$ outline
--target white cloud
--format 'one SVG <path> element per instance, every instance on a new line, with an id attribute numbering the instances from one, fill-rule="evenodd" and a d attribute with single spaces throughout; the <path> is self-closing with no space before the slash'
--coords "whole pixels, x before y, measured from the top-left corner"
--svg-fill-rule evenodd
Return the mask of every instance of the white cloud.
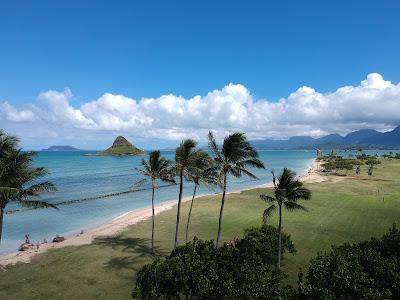
<path id="1" fill-rule="evenodd" d="M 252 138 L 274 137 L 278 138 L 296 135 L 321 135 L 334 132 L 343 133 L 361 128 L 390 129 L 400 123 L 400 84 L 393 84 L 389 81 L 385 81 L 380 74 L 372 73 L 357 86 L 344 86 L 331 93 L 321 93 L 310 87 L 304 86 L 277 102 L 254 98 L 245 86 L 238 84 L 230 84 L 219 90 L 214 90 L 203 96 L 195 96 L 189 99 L 173 95 L 164 95 L 157 98 L 145 98 L 137 100 L 121 95 L 106 93 L 97 100 L 84 103 L 79 107 L 73 107 L 70 102 L 73 95 L 69 89 L 62 91 L 49 91 L 39 95 L 40 103 L 31 110 L 19 110 L 7 102 L 0 104 L 0 116 L 3 115 L 8 122 L 36 122 L 43 127 L 51 124 L 52 131 L 62 127 L 63 132 L 82 130 L 86 130 L 86 134 L 111 131 L 116 132 L 124 132 L 136 137 L 178 140 L 186 136 L 204 139 L 209 129 L 215 130 L 220 135 L 237 130 L 245 132 Z"/>
<path id="2" fill-rule="evenodd" d="M 17 110 L 14 106 L 10 104 L 6 101 L 7 102 L 0 103 L 0 118 L 1 120 L 2 116 L 8 121 L 13 122 L 24 122 L 33 121 L 34 119 L 34 113 L 30 110 Z"/>

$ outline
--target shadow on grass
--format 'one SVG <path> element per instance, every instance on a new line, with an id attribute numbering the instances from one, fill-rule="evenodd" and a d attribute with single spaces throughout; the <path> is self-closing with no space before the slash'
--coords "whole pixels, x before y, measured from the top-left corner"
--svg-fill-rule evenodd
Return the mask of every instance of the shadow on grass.
<path id="1" fill-rule="evenodd" d="M 104 247 L 109 247 L 115 251 L 116 257 L 111 258 L 105 263 L 105 267 L 108 268 L 118 270 L 130 270 L 135 272 L 139 271 L 144 264 L 149 263 L 158 256 L 163 255 L 158 246 L 155 246 L 153 254 L 151 250 L 151 240 L 140 238 L 133 238 L 122 236 L 114 236 L 110 237 L 100 237 L 95 239 L 95 244 Z"/>

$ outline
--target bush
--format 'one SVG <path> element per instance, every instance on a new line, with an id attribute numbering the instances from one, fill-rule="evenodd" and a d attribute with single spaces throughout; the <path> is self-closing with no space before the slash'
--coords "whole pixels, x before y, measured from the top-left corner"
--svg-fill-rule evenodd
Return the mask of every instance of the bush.
<path id="1" fill-rule="evenodd" d="M 311 260 L 306 277 L 306 283 L 299 293 L 306 299 L 400 299 L 400 231 L 394 227 L 380 239 L 373 239 L 352 245 L 347 244 L 337 247 L 333 247 L 329 253 L 324 254 L 320 254 L 315 258 Z"/>
<path id="2" fill-rule="evenodd" d="M 245 237 L 217 249 L 213 241 L 204 241 L 195 239 L 191 242 L 172 251 L 168 257 L 158 259 L 151 264 L 145 266 L 138 272 L 135 291 L 132 296 L 143 299 L 175 299 L 181 297 L 196 299 L 277 299 L 285 292 L 280 286 L 285 274 L 270 264 L 276 264 L 276 257 L 278 249 L 278 234 L 277 229 L 271 226 L 265 225 L 259 228 L 253 228 L 245 231 Z M 295 248 L 288 235 L 282 234 L 282 252 L 295 253 Z"/>
<path id="3" fill-rule="evenodd" d="M 353 169 L 355 164 L 360 165 L 353 159 L 344 159 L 340 157 L 331 157 L 327 162 L 323 164 L 325 171 L 331 171 L 335 173 L 339 170 L 345 170 L 346 172 Z"/>

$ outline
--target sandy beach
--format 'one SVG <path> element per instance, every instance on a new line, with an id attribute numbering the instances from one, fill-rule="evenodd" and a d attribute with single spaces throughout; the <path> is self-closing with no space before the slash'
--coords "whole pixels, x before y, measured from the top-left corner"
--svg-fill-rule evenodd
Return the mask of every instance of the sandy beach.
<path id="1" fill-rule="evenodd" d="M 85 231 L 81 234 L 72 237 L 68 237 L 65 241 L 58 243 L 49 242 L 40 244 L 38 251 L 34 246 L 32 250 L 22 251 L 18 251 L 0 256 L 0 267 L 3 267 L 21 262 L 24 263 L 29 263 L 32 257 L 45 252 L 49 249 L 55 249 L 70 246 L 78 246 L 92 243 L 93 240 L 97 237 L 114 235 L 125 229 L 129 226 L 150 218 L 152 214 L 151 206 L 145 208 L 133 211 L 127 212 L 109 222 L 92 229 Z M 320 162 L 314 160 L 309 169 L 303 174 L 299 176 L 300 180 L 307 183 L 320 182 L 324 181 L 326 179 L 319 174 Z M 171 209 L 177 204 L 177 200 L 171 200 L 159 204 L 155 206 L 155 215 L 159 214 L 164 211 Z M 257 188 L 261 188 L 272 187 L 272 183 L 268 183 L 257 186 L 227 193 L 228 194 L 236 193 Z M 190 201 L 192 197 L 187 197 L 182 200 L 183 202 Z M 202 197 L 207 195 L 199 195 L 198 198 Z M 216 195 L 214 193 L 208 195 Z"/>

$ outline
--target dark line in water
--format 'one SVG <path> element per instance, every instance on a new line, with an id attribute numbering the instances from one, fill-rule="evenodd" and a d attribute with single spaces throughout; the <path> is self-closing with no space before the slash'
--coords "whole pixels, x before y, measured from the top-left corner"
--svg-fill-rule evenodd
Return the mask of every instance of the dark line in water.
<path id="1" fill-rule="evenodd" d="M 66 205 L 83 202 L 112 197 L 136 192 L 148 190 L 152 189 L 152 187 L 147 188 L 133 189 L 126 191 L 118 192 L 96 196 L 88 197 L 79 199 L 71 200 L 64 201 L 53 204 L 55 206 L 59 206 Z M 43 209 L 41 208 L 25 208 L 21 209 L 18 209 L 6 211 L 5 214 L 12 214 L 31 210 L 38 209 Z M 164 185 L 157 187 L 159 188 L 163 188 L 171 186 L 175 185 L 174 184 L 170 184 L 168 185 Z"/>

